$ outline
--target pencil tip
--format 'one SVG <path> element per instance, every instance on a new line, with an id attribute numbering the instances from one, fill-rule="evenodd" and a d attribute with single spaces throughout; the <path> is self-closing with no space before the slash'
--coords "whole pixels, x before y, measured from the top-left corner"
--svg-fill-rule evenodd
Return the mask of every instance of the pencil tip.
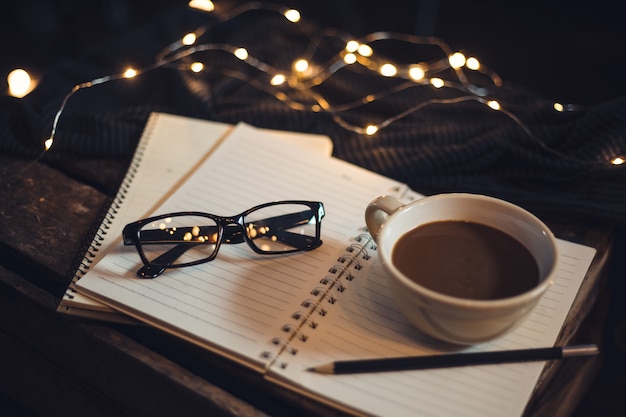
<path id="1" fill-rule="evenodd" d="M 314 366 L 305 369 L 310 372 L 314 372 L 322 374 L 329 374 L 333 373 L 333 366 L 328 364 L 324 365 Z"/>

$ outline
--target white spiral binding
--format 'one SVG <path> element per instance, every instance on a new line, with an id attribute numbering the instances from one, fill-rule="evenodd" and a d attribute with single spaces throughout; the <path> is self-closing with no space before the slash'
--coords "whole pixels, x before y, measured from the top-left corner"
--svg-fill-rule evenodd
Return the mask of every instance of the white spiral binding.
<path id="1" fill-rule="evenodd" d="M 78 263 L 77 268 L 73 274 L 71 281 L 64 294 L 64 298 L 72 300 L 76 291 L 72 285 L 87 273 L 101 249 L 102 243 L 122 205 L 130 188 L 135 176 L 138 171 L 146 149 L 147 144 L 145 141 L 140 143 L 134 154 L 129 166 L 115 196 L 106 207 L 106 211 L 103 216 L 98 216 L 94 224 L 99 224 L 92 238 L 87 247 L 82 253 L 82 258 Z"/>

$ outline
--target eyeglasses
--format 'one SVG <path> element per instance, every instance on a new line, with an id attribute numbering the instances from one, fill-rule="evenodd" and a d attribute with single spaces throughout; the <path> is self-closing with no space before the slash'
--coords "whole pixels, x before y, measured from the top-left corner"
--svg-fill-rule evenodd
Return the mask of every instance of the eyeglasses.
<path id="1" fill-rule="evenodd" d="M 321 220 L 324 215 L 324 207 L 321 202 L 301 201 L 294 200 L 274 202 L 259 205 L 234 216 L 224 217 L 202 212 L 181 212 L 165 214 L 140 220 L 126 225 L 122 233 L 124 245 L 134 245 L 144 265 L 136 274 L 142 278 L 156 278 L 168 268 L 175 268 L 195 265 L 211 261 L 215 258 L 222 243 L 237 244 L 245 241 L 254 252 L 261 254 L 284 254 L 293 252 L 313 250 L 321 245 Z"/>

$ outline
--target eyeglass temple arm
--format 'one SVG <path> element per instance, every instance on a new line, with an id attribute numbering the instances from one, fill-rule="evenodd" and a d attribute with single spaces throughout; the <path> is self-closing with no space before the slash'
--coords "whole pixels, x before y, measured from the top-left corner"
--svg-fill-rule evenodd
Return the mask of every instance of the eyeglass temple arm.
<path id="1" fill-rule="evenodd" d="M 173 247 L 153 260 L 151 264 L 145 265 L 137 271 L 137 275 L 142 278 L 147 278 L 151 279 L 159 276 L 181 256 L 189 249 L 197 245 L 192 243 L 188 243 L 184 244 L 179 244 Z"/>
<path id="2" fill-rule="evenodd" d="M 311 217 L 311 212 L 307 210 L 297 213 L 291 213 L 264 219 L 253 222 L 255 229 L 259 229 L 267 227 L 274 232 L 282 232 L 281 236 L 288 240 L 292 237 L 297 237 L 301 239 L 302 235 L 285 231 L 284 229 L 308 223 Z M 138 239 L 141 244 L 145 245 L 170 243 L 178 243 L 186 245 L 190 244 L 215 243 L 211 238 L 204 242 L 200 242 L 196 240 L 190 241 L 184 238 L 186 234 L 192 232 L 193 227 L 178 227 L 175 232 L 169 232 L 158 229 L 149 229 L 140 231 Z M 225 227 L 225 234 L 222 239 L 224 243 L 243 243 L 243 235 L 240 228 L 234 228 Z M 201 226 L 198 231 L 197 235 L 210 237 L 218 232 L 218 226 Z M 130 245 L 135 243 L 129 239 L 124 239 L 124 245 Z M 250 238 L 254 239 L 265 236 L 261 234 Z"/>
<path id="3" fill-rule="evenodd" d="M 159 229 L 146 229 L 139 232 L 137 241 L 144 245 L 159 244 L 169 244 L 176 243 L 187 244 L 194 243 L 201 244 L 216 243 L 211 237 L 218 233 L 218 226 L 201 226 L 195 234 L 191 235 L 189 234 L 194 232 L 195 227 L 177 227 L 175 231 L 166 231 Z M 135 244 L 133 240 L 124 238 L 124 245 L 130 245 Z M 198 236 L 204 236 L 205 238 L 204 242 L 194 239 Z M 193 241 L 185 236 L 192 236 Z"/>

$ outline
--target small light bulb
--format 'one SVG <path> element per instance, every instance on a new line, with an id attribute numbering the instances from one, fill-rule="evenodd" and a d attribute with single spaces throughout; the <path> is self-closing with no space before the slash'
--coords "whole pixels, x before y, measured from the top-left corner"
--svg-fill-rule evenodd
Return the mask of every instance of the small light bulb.
<path id="1" fill-rule="evenodd" d="M 9 94 L 14 97 L 21 98 L 23 97 L 31 91 L 33 86 L 32 80 L 28 72 L 23 69 L 15 69 L 9 73 L 7 77 L 7 81 L 9 89 Z"/>
<path id="2" fill-rule="evenodd" d="M 294 9 L 289 9 L 284 12 L 284 16 L 290 21 L 294 23 L 299 22 L 301 18 L 301 16 L 298 10 Z"/>
<path id="3" fill-rule="evenodd" d="M 294 68 L 296 71 L 301 73 L 306 71 L 308 69 L 309 65 L 308 61 L 304 59 L 298 59 L 294 64 Z"/>
<path id="4" fill-rule="evenodd" d="M 248 53 L 246 49 L 244 48 L 239 48 L 234 51 L 234 55 L 239 59 L 242 60 L 246 60 L 248 57 Z"/>
<path id="5" fill-rule="evenodd" d="M 190 66 L 191 71 L 195 73 L 197 73 L 201 72 L 204 68 L 204 64 L 200 62 L 193 62 Z"/>
<path id="6" fill-rule="evenodd" d="M 501 107 L 500 106 L 499 102 L 495 100 L 491 100 L 487 102 L 487 105 L 494 110 L 500 110 Z"/>
<path id="7" fill-rule="evenodd" d="M 397 69 L 393 64 L 387 63 L 385 64 L 384 64 L 380 67 L 380 71 L 381 75 L 388 77 L 391 77 L 396 75 L 397 73 Z"/>
<path id="8" fill-rule="evenodd" d="M 472 70 L 476 70 L 480 69 L 480 63 L 478 59 L 474 57 L 469 57 L 466 61 L 466 63 L 465 64 L 468 69 Z"/>
<path id="9" fill-rule="evenodd" d="M 375 125 L 371 125 L 371 124 L 366 126 L 365 131 L 366 134 L 372 136 L 370 135 L 374 135 L 378 130 L 378 127 Z"/>
<path id="10" fill-rule="evenodd" d="M 347 53 L 344 57 L 343 59 L 346 64 L 354 64 L 357 60 L 357 56 L 353 53 Z"/>
<path id="11" fill-rule="evenodd" d="M 191 0 L 188 4 L 189 7 L 193 8 L 207 12 L 211 12 L 214 11 L 215 7 L 213 2 L 209 0 Z"/>
<path id="12" fill-rule="evenodd" d="M 465 55 L 459 52 L 456 52 L 449 57 L 449 62 L 452 68 L 456 69 L 460 68 L 465 65 L 466 61 Z"/>
<path id="13" fill-rule="evenodd" d="M 188 46 L 193 44 L 195 43 L 197 38 L 196 37 L 195 33 L 188 33 L 183 37 L 182 42 L 183 44 Z"/>
<path id="14" fill-rule="evenodd" d="M 565 111 L 564 110 L 564 108 L 563 104 L 556 102 L 553 105 L 553 107 L 556 111 L 561 112 Z"/>
<path id="15" fill-rule="evenodd" d="M 137 71 L 136 70 L 132 68 L 128 68 L 124 73 L 124 77 L 127 78 L 132 78 L 136 76 L 137 75 Z"/>
<path id="16" fill-rule="evenodd" d="M 436 78 L 431 78 L 430 81 L 431 85 L 432 85 L 436 88 L 440 88 L 444 86 L 445 84 L 443 79 L 434 77 Z"/>
<path id="17" fill-rule="evenodd" d="M 44 149 L 47 151 L 51 148 L 53 143 L 53 139 L 52 138 L 48 138 L 44 143 Z"/>
<path id="18" fill-rule="evenodd" d="M 283 84 L 286 80 L 286 77 L 282 74 L 276 74 L 270 81 L 271 85 L 275 86 Z"/>
<path id="19" fill-rule="evenodd" d="M 610 161 L 614 165 L 620 165 L 625 163 L 626 161 L 624 158 L 620 157 L 616 157 Z"/>
<path id="20" fill-rule="evenodd" d="M 369 57 L 373 54 L 373 50 L 369 45 L 365 44 L 360 44 L 357 50 L 359 54 L 365 57 Z"/>
<path id="21" fill-rule="evenodd" d="M 357 41 L 353 40 L 352 40 L 348 42 L 347 41 L 346 48 L 345 46 L 346 51 L 353 53 L 357 51 L 359 47 L 359 43 Z"/>
<path id="22" fill-rule="evenodd" d="M 425 72 L 422 66 L 418 65 L 412 65 L 409 69 L 408 73 L 411 78 L 416 81 L 422 80 L 425 76 Z"/>

